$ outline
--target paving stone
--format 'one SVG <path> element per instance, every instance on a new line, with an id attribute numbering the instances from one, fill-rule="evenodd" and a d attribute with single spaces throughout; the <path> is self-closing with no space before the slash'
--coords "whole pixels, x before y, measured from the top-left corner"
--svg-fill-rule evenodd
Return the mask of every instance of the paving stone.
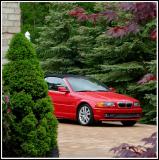
<path id="1" fill-rule="evenodd" d="M 92 158 L 113 158 L 114 155 L 113 152 L 108 151 L 113 147 L 118 146 L 122 143 L 128 143 L 133 145 L 137 145 L 141 144 L 142 145 L 141 139 L 145 137 L 148 137 L 158 129 L 155 125 L 146 125 L 137 123 L 134 127 L 123 127 L 120 123 L 116 122 L 110 123 L 112 122 L 104 123 L 99 126 L 81 126 L 75 123 L 65 122 L 63 123 L 59 123 L 58 132 L 58 142 L 60 154 L 60 158 L 85 158 L 83 157 Z"/>

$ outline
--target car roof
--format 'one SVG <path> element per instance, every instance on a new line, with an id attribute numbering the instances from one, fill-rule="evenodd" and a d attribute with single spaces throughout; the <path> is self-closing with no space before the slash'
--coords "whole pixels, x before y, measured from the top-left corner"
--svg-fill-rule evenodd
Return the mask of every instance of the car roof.
<path id="1" fill-rule="evenodd" d="M 86 78 L 86 76 L 79 75 L 69 74 L 47 74 L 46 73 L 45 78 L 49 77 L 53 77 L 64 78 L 70 77 L 81 78 Z"/>

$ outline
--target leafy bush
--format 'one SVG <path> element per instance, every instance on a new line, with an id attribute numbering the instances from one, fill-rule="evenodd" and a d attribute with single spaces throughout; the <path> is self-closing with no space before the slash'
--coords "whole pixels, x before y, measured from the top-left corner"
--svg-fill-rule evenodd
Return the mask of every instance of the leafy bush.
<path id="1" fill-rule="evenodd" d="M 129 86 L 127 89 L 127 93 L 128 93 L 134 97 L 140 99 L 140 102 L 143 109 L 143 117 L 140 121 L 140 122 L 148 124 L 156 124 L 156 116 L 157 118 L 156 109 L 156 104 L 157 106 L 156 100 L 157 102 L 156 97 L 157 99 L 156 94 L 156 81 L 152 81 L 152 80 L 148 82 L 142 84 L 130 85 Z"/>
<path id="2" fill-rule="evenodd" d="M 142 139 L 142 141 L 146 142 L 145 143 L 142 147 L 141 145 L 136 146 L 125 143 L 124 143 L 117 147 L 112 148 L 111 151 L 115 151 L 113 152 L 117 155 L 114 157 L 127 158 L 125 157 L 129 158 L 128 157 L 130 158 L 135 157 L 146 158 L 144 157 L 149 158 L 153 158 L 157 156 L 156 154 L 157 152 L 157 139 L 156 135 L 157 136 L 156 132 L 154 133 L 153 133 L 150 137 Z M 147 145 L 149 146 L 146 146 Z"/>
<path id="3" fill-rule="evenodd" d="M 2 128 L 3 132 L 2 136 L 3 136 L 2 142 L 3 148 L 3 156 L 8 156 L 12 153 L 10 153 L 11 149 L 10 143 L 11 139 L 11 126 L 14 121 L 15 117 L 10 111 L 11 111 L 10 108 L 9 96 L 5 95 L 3 95 L 2 98 L 2 115 L 3 113 L 2 120 Z"/>
<path id="4" fill-rule="evenodd" d="M 40 67 L 38 64 L 37 60 L 21 60 L 14 62 L 10 62 L 6 67 L 3 72 L 3 76 L 5 80 L 4 83 L 5 86 L 9 85 L 9 90 L 12 95 L 15 91 L 18 92 L 23 91 L 32 95 L 33 99 L 35 100 L 39 98 L 45 97 L 47 94 L 47 85 L 42 78 L 43 76 L 43 74 L 41 70 L 40 71 Z M 9 73 L 11 74 L 8 74 Z"/>
<path id="5" fill-rule="evenodd" d="M 20 93 L 16 93 L 11 96 L 11 107 L 12 113 L 19 119 L 17 120 L 22 120 L 22 118 L 29 114 L 31 112 L 34 105 L 34 102 L 32 100 L 32 96 L 23 92 L 18 92 Z"/>
<path id="6" fill-rule="evenodd" d="M 13 37 L 11 42 L 10 45 L 10 46 L 7 53 L 7 58 L 12 61 L 15 61 L 27 59 L 34 59 L 36 58 L 36 54 L 34 49 L 30 42 L 26 40 L 26 39 L 22 34 L 18 34 L 18 35 Z"/>
<path id="7" fill-rule="evenodd" d="M 49 97 L 45 98 L 44 98 L 37 100 L 33 108 L 33 113 L 34 111 L 35 115 L 40 116 L 42 118 L 46 116 L 45 114 L 49 112 L 53 112 L 53 108 Z"/>
<path id="8" fill-rule="evenodd" d="M 48 90 L 46 82 L 44 80 L 44 76 L 39 63 L 36 57 L 35 51 L 32 45 L 28 40 L 22 33 L 17 33 L 11 41 L 7 56 L 10 62 L 3 67 L 3 86 L 10 94 L 10 103 L 11 113 L 15 117 L 13 123 L 9 123 L 10 127 L 10 131 L 9 134 L 10 138 L 7 143 L 10 149 L 5 151 L 10 153 L 8 154 L 4 154 L 10 157 L 45 157 L 49 156 L 54 148 L 57 148 L 57 121 L 53 113 L 53 107 L 50 99 L 47 94 L 48 94 Z M 6 146 L 5 142 L 3 145 Z"/>
<path id="9" fill-rule="evenodd" d="M 155 94 L 151 94 L 151 93 L 149 94 L 145 94 L 144 98 L 145 102 L 143 113 L 145 115 L 141 121 L 141 122 L 149 124 L 156 124 L 157 120 L 157 112 L 156 114 L 157 107 L 156 109 L 157 103 L 157 98 Z M 151 105 L 151 110 L 150 108 Z"/>

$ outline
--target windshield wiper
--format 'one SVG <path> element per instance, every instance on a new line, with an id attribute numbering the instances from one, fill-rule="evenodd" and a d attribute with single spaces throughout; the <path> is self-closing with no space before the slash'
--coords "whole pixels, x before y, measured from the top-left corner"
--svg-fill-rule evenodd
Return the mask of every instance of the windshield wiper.
<path id="1" fill-rule="evenodd" d="M 97 92 L 108 92 L 110 90 L 94 90 Z"/>
<path id="2" fill-rule="evenodd" d="M 108 92 L 110 90 L 78 90 L 80 91 L 75 91 L 78 92 Z"/>

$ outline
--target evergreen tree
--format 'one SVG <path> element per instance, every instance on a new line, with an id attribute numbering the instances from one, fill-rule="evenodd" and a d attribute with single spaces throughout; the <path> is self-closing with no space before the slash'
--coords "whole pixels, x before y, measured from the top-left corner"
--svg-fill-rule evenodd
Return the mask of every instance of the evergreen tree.
<path id="1" fill-rule="evenodd" d="M 11 112 L 15 118 L 13 120 L 10 125 L 10 137 L 8 144 L 10 149 L 7 156 L 12 157 L 45 157 L 50 156 L 51 151 L 57 146 L 57 121 L 53 113 L 53 107 L 50 99 L 48 96 L 48 90 L 47 85 L 43 78 L 44 76 L 42 71 L 38 60 L 36 56 L 35 50 L 32 45 L 28 40 L 22 33 L 17 33 L 11 41 L 9 49 L 7 53 L 7 58 L 11 61 L 5 65 L 3 69 L 3 86 L 7 91 L 10 95 L 10 104 Z"/>
<path id="2" fill-rule="evenodd" d="M 74 23 L 74 26 L 72 26 L 74 20 L 66 13 L 75 6 L 73 5 L 75 4 L 63 3 L 53 3 L 51 7 L 49 15 L 46 18 L 46 25 L 43 27 L 41 27 L 40 37 L 38 38 L 36 42 L 37 46 L 37 50 L 38 56 L 41 60 L 42 64 L 42 68 L 44 69 L 45 73 L 65 73 L 72 68 L 76 67 L 77 68 L 81 65 L 79 60 L 80 56 L 74 52 L 74 48 L 71 40 L 69 40 L 72 35 L 76 32 L 76 26 L 79 24 Z"/>
<path id="3" fill-rule="evenodd" d="M 44 25 L 45 21 L 45 17 L 48 13 L 49 12 L 49 8 L 51 4 L 47 2 L 33 2 L 35 3 L 29 2 L 22 2 L 20 3 L 21 13 L 21 31 L 24 33 L 28 31 L 29 31 L 32 43 L 35 43 L 35 38 L 36 40 L 39 36 L 39 31 L 38 27 L 40 27 Z"/>

